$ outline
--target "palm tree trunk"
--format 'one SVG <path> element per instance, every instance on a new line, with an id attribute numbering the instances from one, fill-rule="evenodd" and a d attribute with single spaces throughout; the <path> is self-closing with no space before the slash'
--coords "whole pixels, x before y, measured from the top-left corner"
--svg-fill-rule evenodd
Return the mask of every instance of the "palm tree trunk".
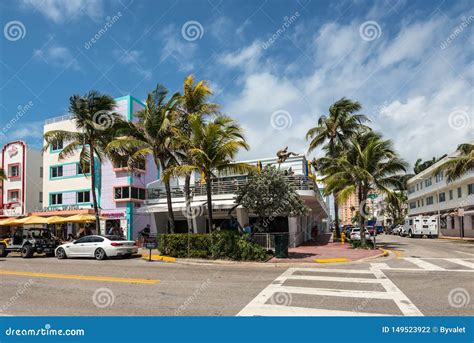
<path id="1" fill-rule="evenodd" d="M 91 183 L 91 189 L 93 202 L 93 206 L 95 215 L 95 224 L 96 234 L 99 235 L 100 233 L 100 222 L 98 204 L 96 190 L 95 167 L 94 150 L 92 146 L 91 142 L 89 142 L 90 152 L 89 151 L 90 157 L 90 161 Z"/>
<path id="2" fill-rule="evenodd" d="M 335 224 L 336 236 L 338 238 L 340 238 L 340 230 L 339 221 L 338 208 L 338 204 L 336 199 L 336 195 L 335 194 L 333 195 L 334 199 L 334 205 L 335 213 L 334 220 Z"/>
<path id="3" fill-rule="evenodd" d="M 363 246 L 366 244 L 365 233 L 365 224 L 364 215 L 366 212 L 367 201 L 367 197 L 364 198 L 364 193 L 361 185 L 358 188 L 358 198 L 359 208 L 358 219 L 360 230 L 361 245 Z M 362 202 L 363 203 L 365 204 L 361 207 Z"/>
<path id="4" fill-rule="evenodd" d="M 206 174 L 205 177 L 206 183 L 207 203 L 208 215 L 209 231 L 211 234 L 212 230 L 213 217 L 212 208 L 212 196 L 211 191 L 212 193 L 211 175 L 210 174 Z"/>
<path id="5" fill-rule="evenodd" d="M 169 229 L 170 233 L 175 233 L 175 225 L 174 214 L 173 212 L 172 203 L 171 188 L 169 180 L 165 180 L 167 181 L 164 181 L 165 185 L 167 202 L 168 212 L 168 220 L 170 227 Z"/>
<path id="6" fill-rule="evenodd" d="M 185 178 L 184 189 L 184 193 L 186 208 L 186 216 L 188 228 L 188 232 L 192 233 L 193 231 L 194 233 L 193 226 L 193 219 L 191 206 L 190 191 L 190 186 L 191 174 L 186 174 Z"/>

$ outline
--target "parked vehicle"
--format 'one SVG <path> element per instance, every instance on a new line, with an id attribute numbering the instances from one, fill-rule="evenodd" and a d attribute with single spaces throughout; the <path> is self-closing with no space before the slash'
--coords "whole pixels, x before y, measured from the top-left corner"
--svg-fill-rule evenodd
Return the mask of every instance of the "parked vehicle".
<path id="1" fill-rule="evenodd" d="M 63 259 L 73 257 L 92 257 L 98 260 L 103 260 L 109 257 L 115 257 L 117 256 L 128 257 L 138 252 L 138 247 L 134 241 L 129 241 L 122 237 L 109 235 L 105 236 L 93 235 L 85 236 L 75 241 L 69 243 L 63 244 L 56 248 L 55 254 L 58 259 Z"/>
<path id="2" fill-rule="evenodd" d="M 402 232 L 403 226 L 404 225 L 398 225 L 394 227 L 390 233 L 394 235 L 400 235 L 401 230 Z"/>
<path id="3" fill-rule="evenodd" d="M 352 228 L 350 235 L 350 239 L 353 240 L 359 240 L 361 239 L 361 235 L 360 233 L 361 229 L 359 228 Z M 371 239 L 371 237 L 370 233 L 366 231 L 365 234 L 365 236 L 367 240 Z"/>
<path id="4" fill-rule="evenodd" d="M 404 228 L 407 235 L 411 238 L 420 238 L 425 235 L 429 238 L 438 238 L 438 221 L 436 216 L 417 216 L 413 217 L 406 218 Z"/>
<path id="5" fill-rule="evenodd" d="M 54 256 L 55 248 L 59 245 L 59 241 L 52 234 L 51 230 L 43 228 L 17 228 L 13 233 L 12 237 L 4 239 L 0 241 L 0 257 L 6 257 L 11 252 L 20 252 L 23 258 L 31 258 L 36 253 L 44 253 L 48 256 Z"/>
<path id="6" fill-rule="evenodd" d="M 376 227 L 376 233 L 379 234 L 383 234 L 384 232 L 384 227 L 380 225 Z"/>

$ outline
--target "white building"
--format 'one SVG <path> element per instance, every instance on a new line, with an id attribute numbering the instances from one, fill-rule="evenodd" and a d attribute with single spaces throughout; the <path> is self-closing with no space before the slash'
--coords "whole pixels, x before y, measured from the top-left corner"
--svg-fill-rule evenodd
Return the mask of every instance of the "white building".
<path id="1" fill-rule="evenodd" d="M 286 162 L 280 165 L 280 169 L 288 171 L 288 179 L 296 188 L 299 195 L 310 209 L 310 213 L 306 216 L 290 217 L 275 217 L 274 222 L 281 231 L 289 234 L 290 247 L 300 245 L 311 237 L 311 230 L 315 224 L 322 232 L 326 229 L 329 209 L 317 185 L 310 176 L 310 170 L 305 156 L 289 157 Z M 219 227 L 229 221 L 231 216 L 237 220 L 242 227 L 248 223 L 252 224 L 257 217 L 242 206 L 236 206 L 235 199 L 238 186 L 247 183 L 247 175 L 228 175 L 219 177 L 212 183 L 213 214 L 214 226 Z M 150 213 L 153 219 L 152 231 L 159 233 L 167 233 L 168 223 L 166 196 L 162 182 L 158 180 L 147 185 L 148 193 L 146 204 L 139 212 Z M 192 217 L 195 233 L 203 233 L 209 231 L 206 212 L 206 187 L 201 181 L 201 176 L 197 172 L 192 177 L 191 183 L 192 201 Z M 176 228 L 176 232 L 188 232 L 186 216 L 186 210 L 183 192 L 183 180 L 175 179 L 172 183 L 172 202 Z M 262 168 L 268 165 L 278 165 L 275 157 L 260 160 L 240 161 Z"/>
<path id="2" fill-rule="evenodd" d="M 30 149 L 24 141 L 14 141 L 8 143 L 3 146 L 1 156 L 1 165 L 6 174 L 6 180 L 2 180 L 2 186 L 0 192 L 0 217 L 12 217 L 23 216 L 42 207 L 42 181 L 43 175 L 42 152 Z"/>
<path id="3" fill-rule="evenodd" d="M 456 155 L 456 151 L 432 166 L 418 174 L 407 182 L 408 190 L 408 217 L 420 215 L 438 216 L 440 224 L 440 234 L 444 236 L 461 237 L 469 237 L 474 238 L 474 169 L 467 173 L 457 180 L 451 183 L 447 183 L 444 173 L 434 175 L 433 171 L 444 162 Z"/>

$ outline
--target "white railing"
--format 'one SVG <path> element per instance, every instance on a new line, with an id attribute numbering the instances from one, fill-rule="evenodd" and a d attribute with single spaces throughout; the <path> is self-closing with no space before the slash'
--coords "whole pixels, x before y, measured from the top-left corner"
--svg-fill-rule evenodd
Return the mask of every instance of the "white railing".
<path id="1" fill-rule="evenodd" d="M 64 121 L 70 120 L 74 117 L 73 116 L 72 114 L 66 114 L 64 115 L 52 118 L 46 119 L 45 121 L 45 125 L 56 123 Z"/>

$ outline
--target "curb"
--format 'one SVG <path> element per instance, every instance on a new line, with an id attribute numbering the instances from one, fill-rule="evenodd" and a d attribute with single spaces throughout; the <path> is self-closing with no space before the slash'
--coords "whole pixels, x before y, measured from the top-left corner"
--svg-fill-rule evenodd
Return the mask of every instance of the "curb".
<path id="1" fill-rule="evenodd" d="M 173 257 L 158 255 L 151 254 L 151 260 L 155 261 L 170 262 L 177 262 L 177 259 Z M 147 254 L 142 254 L 141 257 L 143 259 L 149 260 L 149 255 Z"/>
<path id="2" fill-rule="evenodd" d="M 466 237 L 462 238 L 460 237 L 454 237 L 445 236 L 441 237 L 438 237 L 438 239 L 451 240 L 456 241 L 473 242 L 474 242 L 474 238 Z"/>

